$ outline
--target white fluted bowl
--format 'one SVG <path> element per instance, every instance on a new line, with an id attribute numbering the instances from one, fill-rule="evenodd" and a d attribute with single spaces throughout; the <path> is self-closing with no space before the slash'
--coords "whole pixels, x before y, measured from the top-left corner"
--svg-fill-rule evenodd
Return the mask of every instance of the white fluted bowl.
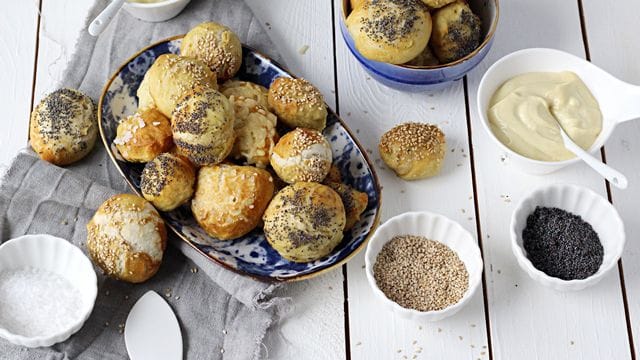
<path id="1" fill-rule="evenodd" d="M 483 269 L 482 257 L 478 246 L 472 235 L 459 224 L 442 215 L 428 212 L 408 212 L 393 217 L 380 226 L 370 240 L 365 255 L 366 277 L 374 293 L 388 308 L 402 317 L 415 320 L 437 321 L 455 314 L 466 304 L 480 285 Z M 426 312 L 405 308 L 390 299 L 380 290 L 375 281 L 373 269 L 377 256 L 384 245 L 394 237 L 400 235 L 407 235 L 422 236 L 441 243 L 453 250 L 464 264 L 469 276 L 468 289 L 459 302 L 441 310 Z"/>
<path id="2" fill-rule="evenodd" d="M 0 272 L 29 268 L 35 268 L 52 272 L 68 280 L 80 293 L 82 302 L 79 320 L 64 329 L 59 329 L 56 333 L 35 337 L 29 337 L 11 333 L 0 324 L 0 336 L 14 344 L 29 347 L 46 347 L 66 340 L 81 328 L 92 312 L 97 294 L 97 277 L 90 260 L 85 256 L 81 250 L 66 240 L 45 234 L 27 235 L 4 242 L 0 247 Z"/>
<path id="3" fill-rule="evenodd" d="M 543 285 L 562 291 L 573 291 L 583 289 L 596 283 L 610 270 L 616 265 L 623 251 L 625 240 L 625 232 L 623 223 L 616 209 L 604 198 L 590 189 L 576 185 L 564 184 L 554 184 L 540 187 L 524 198 L 518 205 L 512 215 L 510 228 L 512 249 L 519 265 L 531 278 Z M 546 207 L 556 207 L 582 217 L 582 219 L 590 224 L 598 235 L 604 249 L 604 255 L 602 264 L 596 273 L 585 279 L 565 280 L 550 276 L 535 268 L 527 256 L 523 244 L 522 233 L 526 225 L 527 217 L 534 211 L 537 206 Z"/>

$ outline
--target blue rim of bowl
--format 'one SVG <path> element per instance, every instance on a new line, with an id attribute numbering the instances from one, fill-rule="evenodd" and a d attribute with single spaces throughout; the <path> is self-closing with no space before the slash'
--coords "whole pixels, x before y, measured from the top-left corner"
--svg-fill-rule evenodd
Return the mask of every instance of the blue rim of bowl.
<path id="1" fill-rule="evenodd" d="M 195 245 L 178 231 L 172 225 L 165 222 L 166 226 L 183 241 L 196 251 L 206 258 L 226 269 L 247 277 L 260 281 L 270 283 L 279 283 L 294 282 L 309 279 L 329 272 L 345 264 L 366 247 L 370 239 L 374 234 L 380 222 L 382 199 L 382 190 L 379 179 L 371 161 L 366 151 L 361 151 L 362 155 L 369 166 L 378 196 L 378 203 L 376 209 L 376 213 L 372 225 L 367 235 L 362 241 L 362 243 L 342 259 L 331 265 L 313 272 L 284 278 L 278 277 L 267 277 L 249 273 L 234 268 L 210 256 Z M 131 183 L 118 164 L 116 159 L 110 148 L 106 138 L 102 124 L 102 109 L 104 100 L 107 92 L 113 82 L 121 71 L 125 67 L 142 53 L 163 43 L 183 38 L 186 34 L 181 34 L 160 40 L 141 49 L 122 63 L 110 77 L 103 87 L 98 104 L 97 118 L 99 131 L 102 142 L 109 157 L 122 177 L 137 196 L 143 196 L 136 187 Z M 273 64 L 281 69 L 294 78 L 298 78 L 285 67 L 265 54 L 246 44 L 242 44 L 242 46 L 269 60 Z M 344 121 L 339 117 L 338 113 L 334 112 L 341 125 L 353 140 L 358 148 L 365 149 Z M 328 109 L 330 107 L 325 103 Z"/>
<path id="2" fill-rule="evenodd" d="M 415 70 L 433 70 L 446 68 L 460 64 L 472 58 L 490 43 L 494 36 L 496 31 L 500 15 L 499 0 L 491 0 L 495 5 L 495 17 L 489 29 L 489 31 L 479 46 L 470 53 L 460 59 L 444 64 L 425 66 L 420 66 L 401 64 L 382 63 L 394 67 Z M 341 19 L 346 28 L 347 9 L 351 10 L 349 0 L 343 0 L 342 3 Z M 346 36 L 352 36 L 349 34 L 343 34 L 343 38 Z M 354 48 L 353 50 L 348 46 L 352 52 L 358 50 Z M 361 57 L 363 55 L 358 52 Z M 393 78 L 389 78 L 390 80 L 394 80 Z M 415 84 L 413 85 L 423 85 L 421 84 Z M 359 62 L 364 65 L 362 61 Z"/>

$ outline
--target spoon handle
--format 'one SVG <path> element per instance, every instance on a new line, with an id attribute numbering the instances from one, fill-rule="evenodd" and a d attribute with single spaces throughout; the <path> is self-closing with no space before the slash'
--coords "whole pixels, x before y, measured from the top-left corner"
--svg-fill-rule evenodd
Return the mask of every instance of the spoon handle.
<path id="1" fill-rule="evenodd" d="M 112 20 L 117 12 L 122 6 L 126 0 L 113 0 L 93 21 L 89 24 L 88 31 L 92 36 L 97 36 L 103 32 L 106 27 Z"/>
<path id="2" fill-rule="evenodd" d="M 628 181 L 625 175 L 599 160 L 573 142 L 563 130 L 560 131 L 565 147 L 581 159 L 588 165 L 615 186 L 621 189 L 626 189 L 628 185 Z"/>

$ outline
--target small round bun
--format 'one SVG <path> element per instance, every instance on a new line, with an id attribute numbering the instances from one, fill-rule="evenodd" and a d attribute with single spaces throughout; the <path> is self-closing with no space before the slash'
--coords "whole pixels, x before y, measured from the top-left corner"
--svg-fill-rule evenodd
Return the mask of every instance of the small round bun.
<path id="1" fill-rule="evenodd" d="M 432 66 L 439 65 L 440 63 L 437 57 L 433 53 L 430 47 L 426 46 L 424 50 L 416 57 L 410 61 L 406 63 L 406 65 L 417 66 Z"/>
<path id="2" fill-rule="evenodd" d="M 436 55 L 442 64 L 454 61 L 464 57 L 473 51 L 479 46 L 481 39 L 481 21 L 479 17 L 472 12 L 468 4 L 464 1 L 458 0 L 434 12 L 433 17 L 433 30 L 431 40 L 431 45 Z"/>
<path id="3" fill-rule="evenodd" d="M 415 58 L 427 46 L 431 33 L 431 17 L 424 5 L 417 1 L 399 0 L 386 0 L 384 1 L 373 1 L 356 8 L 351 12 L 346 20 L 346 25 L 358 51 L 367 59 L 394 64 L 403 64 Z"/>
<path id="4" fill-rule="evenodd" d="M 203 62 L 197 59 L 180 56 L 173 54 L 163 54 L 158 57 L 145 75 L 137 91 L 138 101 L 138 108 L 143 109 L 155 107 L 169 119 L 178 102 L 184 95 L 192 91 L 196 88 L 206 88 L 217 89 L 217 83 L 216 74 L 209 69 Z"/>
<path id="5" fill-rule="evenodd" d="M 219 79 L 224 81 L 231 78 L 236 74 L 240 67 L 242 62 L 242 46 L 240 41 L 236 34 L 229 28 L 223 25 L 212 22 L 206 22 L 198 25 L 189 31 L 182 40 L 180 52 L 183 56 L 192 57 L 203 61 L 212 71 L 216 73 Z"/>
<path id="6" fill-rule="evenodd" d="M 189 201 L 193 195 L 196 177 L 195 170 L 189 161 L 177 155 L 169 153 L 163 153 L 158 156 L 146 164 L 141 177 L 141 190 L 144 198 L 151 202 L 156 208 L 162 211 L 171 211 Z"/>
<path id="7" fill-rule="evenodd" d="M 267 110 L 272 111 L 268 104 L 268 89 L 252 82 L 235 80 L 229 80 L 221 85 L 220 90 L 225 96 L 229 98 L 233 96 L 237 99 L 242 99 L 242 97 L 254 100 L 262 107 Z"/>
<path id="8" fill-rule="evenodd" d="M 273 81 L 269 89 L 268 96 L 268 101 L 269 105 L 284 124 L 292 128 L 299 127 L 304 127 L 322 131 L 326 125 L 327 109 L 322 95 L 317 88 L 304 79 L 296 79 L 285 77 L 279 77 Z"/>
<path id="9" fill-rule="evenodd" d="M 89 253 L 95 264 L 111 277 L 133 283 L 138 283 L 146 281 L 156 273 L 160 267 L 167 241 L 167 232 L 163 221 L 152 205 L 141 197 L 130 194 L 120 194 L 112 197 L 102 204 L 87 225 L 88 236 L 86 245 Z"/>
<path id="10" fill-rule="evenodd" d="M 329 254 L 342 240 L 346 220 L 344 207 L 340 196 L 333 190 L 327 186 L 318 183 L 300 182 L 286 187 L 276 194 L 263 215 L 265 237 L 269 243 L 282 257 L 295 262 L 307 262 L 319 259 Z"/>
<path id="11" fill-rule="evenodd" d="M 196 192 L 192 202 L 192 211 L 195 218 L 202 228 L 211 236 L 220 240 L 236 239 L 252 231 L 260 222 L 262 215 L 274 194 L 274 186 L 273 179 L 267 171 L 250 166 L 222 165 L 204 167 L 199 170 Z"/>
<path id="12" fill-rule="evenodd" d="M 172 122 L 173 138 L 179 153 L 188 157 L 191 162 L 198 166 L 213 165 L 222 162 L 231 152 L 235 138 L 233 126 L 235 117 L 233 107 L 227 98 L 216 90 L 211 89 L 197 90 L 185 96 L 177 105 L 172 115 Z"/>
<path id="13" fill-rule="evenodd" d="M 351 9 L 355 9 L 360 7 L 372 0 L 350 0 Z"/>
<path id="14" fill-rule="evenodd" d="M 276 145 L 271 155 L 270 162 L 273 168 L 281 179 L 290 184 L 303 181 L 312 182 L 322 182 L 329 172 L 332 162 L 332 151 L 329 143 L 320 132 L 312 129 L 300 128 L 296 128 L 283 136 Z"/>
<path id="15" fill-rule="evenodd" d="M 438 9 L 455 1 L 457 0 L 422 0 L 422 1 L 428 8 L 433 9 Z"/>
<path id="16" fill-rule="evenodd" d="M 352 229 L 355 224 L 360 220 L 360 217 L 366 208 L 368 203 L 368 198 L 367 194 L 359 191 L 346 184 L 333 182 L 326 185 L 330 187 L 341 197 L 345 209 L 346 217 L 346 224 L 344 230 L 345 231 Z"/>
<path id="17" fill-rule="evenodd" d="M 397 126 L 386 132 L 382 137 L 380 141 L 379 148 L 382 160 L 400 177 L 406 180 L 414 180 L 433 176 L 438 174 L 442 166 L 446 148 L 445 135 L 437 126 L 423 123 L 406 123 Z"/>
<path id="18" fill-rule="evenodd" d="M 30 122 L 30 143 L 36 153 L 44 160 L 57 165 L 68 165 L 85 157 L 94 147 L 98 131 L 94 104 L 91 98 L 74 89 L 62 88 L 44 97 L 32 112 Z"/>
<path id="19" fill-rule="evenodd" d="M 119 124 L 117 130 L 117 135 L 114 142 L 121 156 L 126 160 L 130 162 L 146 162 L 150 161 L 160 154 L 171 149 L 173 145 L 170 121 L 164 115 L 154 108 L 150 108 L 136 113 L 123 119 Z"/>
<path id="20" fill-rule="evenodd" d="M 236 138 L 231 155 L 237 159 L 244 159 L 247 164 L 253 164 L 261 168 L 266 168 L 269 164 L 270 160 L 270 156 L 278 139 L 278 135 L 276 129 L 277 117 L 261 106 L 255 100 L 241 96 L 236 98 L 233 94 L 230 99 L 234 106 L 235 118 L 235 124 L 234 126 Z"/>

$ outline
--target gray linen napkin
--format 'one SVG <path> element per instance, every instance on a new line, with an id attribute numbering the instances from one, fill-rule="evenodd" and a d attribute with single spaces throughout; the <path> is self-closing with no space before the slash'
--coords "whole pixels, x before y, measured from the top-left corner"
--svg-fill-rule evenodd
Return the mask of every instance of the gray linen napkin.
<path id="1" fill-rule="evenodd" d="M 258 282 L 238 275 L 212 263 L 183 242 L 173 237 L 160 270 L 154 278 L 142 285 L 132 285 L 99 276 L 99 295 L 92 315 L 83 328 L 67 341 L 49 348 L 29 349 L 18 347 L 0 339 L 0 358 L 15 359 L 118 359 L 127 358 L 122 331 L 128 312 L 137 299 L 149 290 L 155 290 L 166 298 L 177 314 L 183 334 L 186 357 L 190 359 L 254 359 L 260 357 L 265 332 L 279 318 L 286 300 L 269 296 L 277 285 Z M 31 150 L 23 151 L 15 158 L 0 184 L 0 242 L 25 234 L 46 233 L 68 239 L 84 250 L 87 223 L 99 205 L 111 195 L 129 190 L 108 158 L 102 144 L 98 143 L 92 153 L 85 160 L 63 169 L 39 160 Z M 244 2 L 236 0 L 193 0 L 181 15 L 167 22 L 153 24 L 138 20 L 121 10 L 112 23 L 97 40 L 83 32 L 79 38 L 73 58 L 63 76 L 63 86 L 78 88 L 96 101 L 106 80 L 119 65 L 139 49 L 161 39 L 186 32 L 198 23 L 209 20 L 221 22 L 232 28 L 243 42 L 269 53 L 273 48 L 270 39 Z M 87 20 L 92 19 L 109 1 L 98 0 L 89 12 Z"/>

